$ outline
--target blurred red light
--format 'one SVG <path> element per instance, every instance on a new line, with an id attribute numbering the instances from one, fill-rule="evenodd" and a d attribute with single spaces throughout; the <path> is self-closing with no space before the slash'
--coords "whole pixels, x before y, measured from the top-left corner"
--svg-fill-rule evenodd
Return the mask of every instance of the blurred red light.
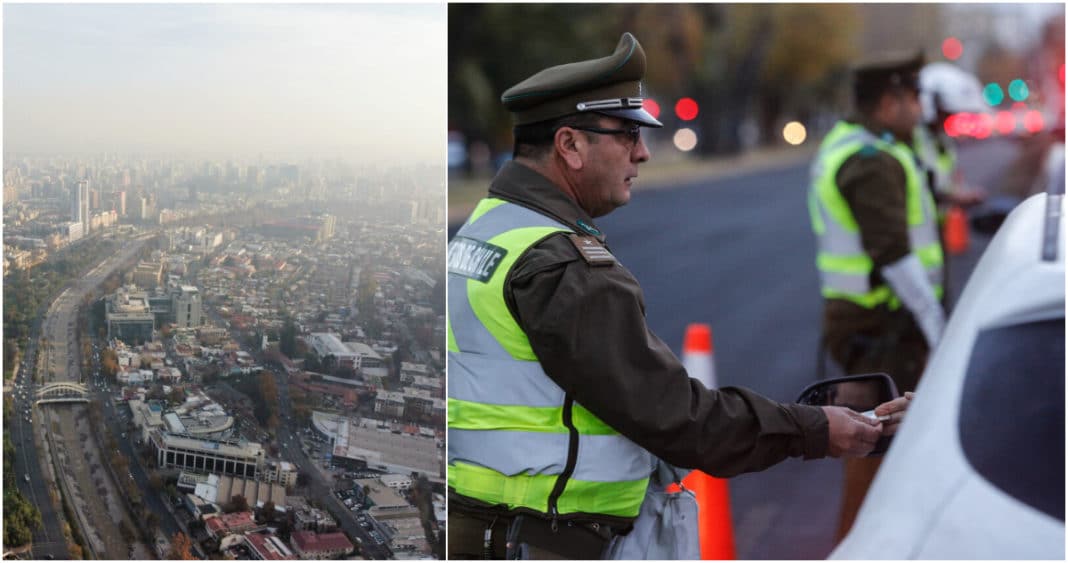
<path id="1" fill-rule="evenodd" d="M 656 101 L 651 98 L 647 98 L 643 100 L 643 109 L 644 109 L 655 118 L 658 119 L 660 114 L 661 109 L 659 105 Z"/>
<path id="2" fill-rule="evenodd" d="M 961 112 L 955 115 L 956 119 L 954 123 L 954 127 L 959 137 L 960 136 L 974 136 L 975 130 L 975 122 L 973 114 Z"/>
<path id="3" fill-rule="evenodd" d="M 1059 79 L 1062 85 L 1066 84 L 1065 83 L 1065 64 L 1061 64 L 1059 68 Z"/>
<path id="4" fill-rule="evenodd" d="M 965 120 L 965 114 L 958 113 L 949 116 L 944 123 L 944 128 L 947 135 L 955 138 L 963 134 L 962 129 L 964 125 L 963 121 Z"/>
<path id="5" fill-rule="evenodd" d="M 980 114 L 976 116 L 975 123 L 975 130 L 973 134 L 977 139 L 986 139 L 991 135 L 994 125 L 994 118 L 988 114 Z"/>
<path id="6" fill-rule="evenodd" d="M 1044 126 L 1044 121 L 1040 112 L 1032 110 L 1026 113 L 1023 119 L 1024 127 L 1031 133 L 1035 133 L 1041 131 Z"/>
<path id="7" fill-rule="evenodd" d="M 1015 130 L 1016 122 L 1014 115 L 1010 112 L 1006 111 L 1001 111 L 996 114 L 995 123 L 998 133 L 1002 135 L 1006 135 L 1010 134 Z"/>
<path id="8" fill-rule="evenodd" d="M 956 37 L 949 37 L 943 41 L 942 48 L 943 55 L 950 60 L 957 60 L 962 54 L 963 48 L 961 43 Z"/>
<path id="9" fill-rule="evenodd" d="M 698 115 L 699 109 L 697 102 L 691 98 L 686 97 L 679 100 L 675 106 L 675 112 L 679 119 L 686 121 L 694 120 Z"/>
<path id="10" fill-rule="evenodd" d="M 1027 110 L 1027 106 L 1026 103 L 1022 102 L 1016 102 L 1011 105 L 1011 109 L 1016 110 L 1022 111 Z"/>

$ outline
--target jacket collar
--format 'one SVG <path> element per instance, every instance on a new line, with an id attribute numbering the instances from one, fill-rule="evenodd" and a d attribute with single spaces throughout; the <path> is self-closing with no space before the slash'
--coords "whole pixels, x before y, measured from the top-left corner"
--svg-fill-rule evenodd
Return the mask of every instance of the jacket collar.
<path id="1" fill-rule="evenodd" d="M 546 177 L 525 165 L 510 160 L 500 170 L 491 183 L 489 190 L 490 196 L 517 204 L 553 218 L 570 227 L 577 233 L 596 237 L 600 243 L 605 243 L 605 235 L 594 223 L 591 217 L 572 199 Z"/>

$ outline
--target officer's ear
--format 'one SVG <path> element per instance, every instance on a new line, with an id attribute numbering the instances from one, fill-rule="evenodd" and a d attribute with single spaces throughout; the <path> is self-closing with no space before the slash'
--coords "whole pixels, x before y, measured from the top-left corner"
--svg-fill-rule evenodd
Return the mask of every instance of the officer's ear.
<path id="1" fill-rule="evenodd" d="M 566 126 L 560 128 L 554 133 L 553 144 L 554 151 L 569 168 L 576 171 L 583 169 L 583 159 L 582 155 L 588 142 L 585 136 L 579 131 Z"/>

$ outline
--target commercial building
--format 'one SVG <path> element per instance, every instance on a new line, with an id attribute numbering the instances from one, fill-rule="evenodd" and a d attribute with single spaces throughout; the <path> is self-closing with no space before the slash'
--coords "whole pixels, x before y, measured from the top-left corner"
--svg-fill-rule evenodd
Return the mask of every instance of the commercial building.
<path id="1" fill-rule="evenodd" d="M 404 395 L 399 392 L 380 392 L 376 395 L 375 402 L 375 412 L 384 416 L 395 417 L 400 417 L 404 415 L 405 408 L 406 404 Z"/>
<path id="2" fill-rule="evenodd" d="M 396 474 L 387 474 L 380 477 L 382 484 L 392 489 L 400 491 L 408 490 L 412 485 L 412 480 L 410 475 Z"/>
<path id="3" fill-rule="evenodd" d="M 106 300 L 105 315 L 109 339 L 118 339 L 127 343 L 136 344 L 151 341 L 153 332 L 155 328 L 155 318 L 151 311 L 146 293 L 127 286 L 119 289 Z"/>
<path id="4" fill-rule="evenodd" d="M 236 496 L 242 496 L 250 507 L 260 508 L 269 502 L 273 503 L 276 509 L 286 510 L 288 505 L 284 487 L 280 484 L 224 475 L 196 473 L 183 470 L 179 477 L 178 488 L 184 491 L 190 491 L 198 498 L 221 507 L 230 504 Z"/>
<path id="5" fill-rule="evenodd" d="M 332 356 L 339 367 L 354 369 L 360 369 L 359 356 L 355 353 L 338 338 L 338 336 L 332 333 L 311 333 L 306 340 L 308 344 L 315 352 L 317 356 L 321 359 Z"/>
<path id="6" fill-rule="evenodd" d="M 410 504 L 398 491 L 383 485 L 378 479 L 358 479 L 354 482 L 361 486 L 366 486 L 369 491 L 368 495 L 373 503 L 373 507 L 368 510 L 368 514 L 378 519 L 400 518 L 414 515 L 418 517 L 418 509 Z"/>
<path id="7" fill-rule="evenodd" d="M 296 559 L 296 555 L 292 551 L 282 540 L 273 534 L 269 533 L 250 533 L 245 535 L 245 544 L 248 548 L 253 559 L 256 560 L 289 560 Z"/>
<path id="8" fill-rule="evenodd" d="M 85 233 L 85 224 L 75 221 L 62 224 L 60 228 L 60 233 L 66 237 L 69 242 L 73 242 L 82 238 Z"/>
<path id="9" fill-rule="evenodd" d="M 312 416 L 312 425 L 319 432 L 332 440 L 331 460 L 339 466 L 357 469 L 364 467 L 387 473 L 399 474 L 422 473 L 433 482 L 443 482 L 444 468 L 442 441 L 435 435 L 425 436 L 415 425 L 409 425 L 416 431 L 405 434 L 399 428 L 394 431 L 382 431 L 374 421 L 365 419 L 359 422 L 314 410 Z"/>
<path id="10" fill-rule="evenodd" d="M 370 346 L 362 342 L 346 342 L 345 344 L 354 353 L 359 357 L 359 366 L 361 369 L 374 368 L 383 368 L 385 364 L 382 356 Z"/>
<path id="11" fill-rule="evenodd" d="M 155 431 L 150 434 L 150 440 L 156 452 L 158 467 L 165 468 L 191 469 L 207 472 L 216 472 L 255 479 L 265 459 L 265 453 L 261 445 L 257 443 L 194 438 L 189 436 L 179 436 L 160 431 Z"/>
<path id="12" fill-rule="evenodd" d="M 72 204 L 71 221 L 83 224 L 86 233 L 88 232 L 89 218 L 89 180 L 80 180 L 73 189 L 72 196 Z"/>
<path id="13" fill-rule="evenodd" d="M 156 288 L 160 283 L 162 279 L 162 263 L 143 262 L 139 262 L 132 275 L 134 284 L 140 288 L 146 290 L 151 290 Z"/>
<path id="14" fill-rule="evenodd" d="M 304 497 L 288 496 L 285 499 L 286 506 L 293 517 L 293 530 L 308 530 L 320 532 L 331 531 L 337 529 L 337 522 L 330 514 L 318 508 L 311 507 Z"/>
<path id="15" fill-rule="evenodd" d="M 217 540 L 231 534 L 241 534 L 259 527 L 254 520 L 252 511 L 245 511 L 226 514 L 224 513 L 211 515 L 205 518 L 205 530 L 211 538 Z"/>
<path id="16" fill-rule="evenodd" d="M 353 545 L 344 533 L 338 532 L 320 534 L 310 531 L 299 531 L 291 533 L 291 538 L 294 550 L 300 559 L 308 560 L 317 559 L 329 559 L 345 555 L 353 550 Z"/>
<path id="17" fill-rule="evenodd" d="M 195 286 L 185 285 L 181 285 L 173 295 L 173 307 L 176 325 L 180 328 L 192 328 L 199 327 L 201 323 L 201 301 L 199 291 Z"/>
<path id="18" fill-rule="evenodd" d="M 298 471 L 295 465 L 286 461 L 275 461 L 267 461 L 261 473 L 261 479 L 270 483 L 277 483 L 287 488 L 293 487 L 296 483 Z"/>

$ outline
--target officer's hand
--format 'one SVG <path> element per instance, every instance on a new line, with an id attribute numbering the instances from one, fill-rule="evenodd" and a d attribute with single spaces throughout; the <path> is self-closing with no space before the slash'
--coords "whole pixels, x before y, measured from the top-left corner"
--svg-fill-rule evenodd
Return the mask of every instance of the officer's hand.
<path id="1" fill-rule="evenodd" d="M 829 440 L 828 453 L 829 457 L 864 457 L 872 451 L 882 432 L 882 425 L 878 420 L 869 418 L 847 407 L 823 406 L 822 408 L 828 419 Z"/>
<path id="2" fill-rule="evenodd" d="M 914 396 L 914 392 L 906 392 L 904 396 L 882 404 L 874 409 L 875 414 L 880 417 L 889 416 L 890 420 L 882 420 L 883 426 L 882 434 L 885 436 L 893 435 L 897 430 L 905 415 L 905 412 L 909 406 L 911 401 Z"/>

